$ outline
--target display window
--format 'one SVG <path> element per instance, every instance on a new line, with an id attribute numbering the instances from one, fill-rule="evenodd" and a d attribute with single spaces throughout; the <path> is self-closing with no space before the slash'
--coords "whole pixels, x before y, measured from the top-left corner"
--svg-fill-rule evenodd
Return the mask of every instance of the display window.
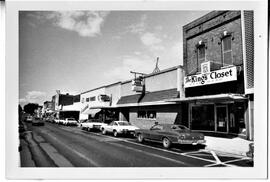
<path id="1" fill-rule="evenodd" d="M 200 130 L 211 131 L 215 131 L 214 113 L 214 105 L 195 105 L 191 107 L 191 129 L 194 130 Z"/>

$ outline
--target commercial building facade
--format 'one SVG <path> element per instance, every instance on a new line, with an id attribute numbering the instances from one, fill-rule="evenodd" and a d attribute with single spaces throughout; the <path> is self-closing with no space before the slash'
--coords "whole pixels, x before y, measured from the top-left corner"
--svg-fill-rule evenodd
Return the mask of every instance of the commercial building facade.
<path id="1" fill-rule="evenodd" d="M 181 104 L 172 103 L 165 100 L 176 98 L 179 98 L 183 93 L 183 89 L 182 78 L 183 70 L 181 66 L 177 66 L 168 69 L 143 76 L 143 89 L 139 94 L 132 90 L 132 86 L 133 80 L 126 81 L 121 83 L 121 99 L 117 102 L 117 106 L 120 110 L 120 114 L 119 116 L 120 120 L 126 120 L 135 125 L 141 128 L 150 128 L 155 122 L 164 123 L 171 123 L 184 124 L 183 113 L 182 114 Z"/>
<path id="2" fill-rule="evenodd" d="M 254 50 L 253 17 L 253 11 L 213 11 L 183 27 L 183 46 L 185 75 L 184 80 L 185 98 L 170 100 L 182 103 L 182 112 L 187 114 L 188 121 L 188 125 L 192 130 L 196 130 L 211 134 L 223 136 L 239 136 L 246 139 L 253 140 L 253 101 L 254 96 L 253 89 Z"/>

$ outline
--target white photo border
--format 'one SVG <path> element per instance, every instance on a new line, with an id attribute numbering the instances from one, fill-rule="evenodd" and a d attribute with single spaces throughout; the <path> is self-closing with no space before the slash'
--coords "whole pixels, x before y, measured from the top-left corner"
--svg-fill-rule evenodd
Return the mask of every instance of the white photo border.
<path id="1" fill-rule="evenodd" d="M 5 104 L 6 114 L 5 122 L 6 162 L 6 177 L 9 179 L 105 179 L 133 179 L 137 180 L 158 179 L 267 179 L 267 164 L 268 160 L 267 151 L 268 146 L 267 103 L 267 88 L 268 79 L 267 50 L 267 1 L 259 0 L 261 1 L 190 1 L 164 2 L 160 1 L 152 2 L 148 1 L 140 2 L 41 2 L 18 2 L 12 1 L 6 2 L 6 86 L 6 100 Z M 227 168 L 215 167 L 211 168 L 195 167 L 173 167 L 165 168 L 161 167 L 153 168 L 134 167 L 130 168 L 122 168 L 118 167 L 110 168 L 32 168 L 25 168 L 19 167 L 18 136 L 18 115 L 19 87 L 18 83 L 19 77 L 19 43 L 18 45 L 19 38 L 18 27 L 19 11 L 29 11 L 48 11 L 71 10 L 169 10 L 254 10 L 255 44 L 255 85 L 254 120 L 256 121 L 254 125 L 254 142 L 255 144 L 254 167 L 231 167 Z"/>

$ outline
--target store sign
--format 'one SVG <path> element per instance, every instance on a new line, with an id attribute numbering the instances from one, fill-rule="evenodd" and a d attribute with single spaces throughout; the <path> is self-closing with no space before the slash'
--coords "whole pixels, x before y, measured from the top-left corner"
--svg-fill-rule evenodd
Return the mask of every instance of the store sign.
<path id="1" fill-rule="evenodd" d="M 209 73 L 210 71 L 210 66 L 211 62 L 209 61 L 207 62 L 201 63 L 201 70 L 202 74 Z"/>
<path id="2" fill-rule="evenodd" d="M 199 74 L 195 75 L 187 76 L 184 78 L 184 87 L 186 88 L 199 86 L 213 84 L 237 80 L 237 71 L 236 67 L 229 67 L 231 68 L 227 68 L 214 71 L 207 73 Z"/>
<path id="3" fill-rule="evenodd" d="M 139 78 L 134 78 L 136 79 L 132 80 L 132 91 L 141 92 L 143 91 L 143 78 L 141 77 L 137 77 Z"/>

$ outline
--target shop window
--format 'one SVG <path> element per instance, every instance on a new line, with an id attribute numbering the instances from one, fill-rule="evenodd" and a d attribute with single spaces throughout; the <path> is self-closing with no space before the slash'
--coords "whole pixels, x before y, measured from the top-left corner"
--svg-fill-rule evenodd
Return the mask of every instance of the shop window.
<path id="1" fill-rule="evenodd" d="M 223 66 L 227 66 L 232 65 L 232 41 L 231 36 L 227 36 L 223 38 L 222 39 L 222 54 Z"/>
<path id="2" fill-rule="evenodd" d="M 137 118 L 146 119 L 156 119 L 156 111 L 138 111 L 137 114 Z"/>
<path id="3" fill-rule="evenodd" d="M 201 72 L 201 62 L 202 64 L 205 60 L 205 46 L 204 44 L 197 47 L 197 71 L 200 72 Z"/>
<path id="4" fill-rule="evenodd" d="M 202 105 L 198 106 L 192 106 L 191 112 L 191 129 L 194 130 L 200 130 L 211 131 L 215 131 L 214 113 L 214 105 Z"/>
<path id="5" fill-rule="evenodd" d="M 230 110 L 229 119 L 229 132 L 232 133 L 237 134 L 246 135 L 246 126 L 244 118 L 245 112 L 245 108 L 244 103 L 237 103 L 233 105 L 232 105 Z"/>

